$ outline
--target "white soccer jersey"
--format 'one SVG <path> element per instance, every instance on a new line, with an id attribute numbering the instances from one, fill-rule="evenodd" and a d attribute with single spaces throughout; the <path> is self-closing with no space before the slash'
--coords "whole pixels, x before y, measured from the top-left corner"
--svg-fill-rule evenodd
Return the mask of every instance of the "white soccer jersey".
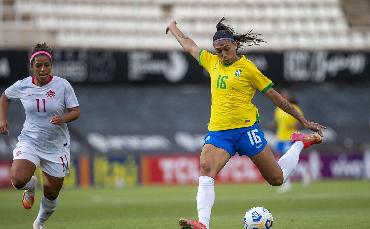
<path id="1" fill-rule="evenodd" d="M 55 125 L 50 122 L 53 116 L 56 115 L 63 116 L 66 112 L 68 108 L 78 107 L 79 104 L 73 89 L 69 82 L 61 77 L 54 76 L 49 83 L 41 87 L 34 84 L 32 77 L 28 77 L 15 83 L 5 90 L 6 97 L 10 99 L 20 99 L 25 110 L 26 118 L 21 133 L 18 138 L 19 143 L 24 143 L 31 144 L 36 151 L 49 154 L 58 153 L 70 145 L 70 137 L 66 122 L 61 125 Z"/>

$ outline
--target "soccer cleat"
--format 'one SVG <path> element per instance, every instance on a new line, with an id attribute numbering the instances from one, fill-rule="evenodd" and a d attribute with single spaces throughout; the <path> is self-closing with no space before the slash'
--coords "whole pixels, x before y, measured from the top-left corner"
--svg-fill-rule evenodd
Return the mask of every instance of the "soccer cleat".
<path id="1" fill-rule="evenodd" d="M 182 217 L 179 221 L 180 228 L 183 229 L 207 229 L 207 227 L 205 225 L 198 221 L 187 219 L 183 219 Z"/>
<path id="2" fill-rule="evenodd" d="M 322 142 L 322 138 L 318 133 L 308 134 L 300 133 L 296 132 L 298 133 L 293 133 L 291 136 L 291 140 L 292 142 L 301 141 L 304 143 L 304 148 L 307 148 L 314 144 L 318 144 Z"/>
<path id="3" fill-rule="evenodd" d="M 23 193 L 22 202 L 23 208 L 27 209 L 31 209 L 34 203 L 34 198 L 35 194 L 34 191 L 26 190 Z"/>
<path id="4" fill-rule="evenodd" d="M 44 224 L 39 223 L 35 221 L 33 224 L 33 229 L 46 229 L 46 226 L 45 228 Z"/>
<path id="5" fill-rule="evenodd" d="M 23 193 L 22 200 L 22 204 L 25 209 L 31 209 L 34 203 L 35 190 L 37 183 L 37 178 L 36 176 L 32 176 L 31 179 L 32 182 L 33 180 L 33 185 L 28 185 L 32 187 L 31 189 L 26 189 Z"/>

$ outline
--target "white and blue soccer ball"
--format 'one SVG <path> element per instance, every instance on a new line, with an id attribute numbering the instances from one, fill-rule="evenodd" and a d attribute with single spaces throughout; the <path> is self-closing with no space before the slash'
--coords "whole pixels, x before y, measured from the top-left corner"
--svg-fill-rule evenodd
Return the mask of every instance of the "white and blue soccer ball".
<path id="1" fill-rule="evenodd" d="M 271 229 L 273 224 L 273 217 L 271 213 L 266 208 L 260 207 L 253 207 L 245 213 L 244 220 L 244 225 L 245 229 Z"/>

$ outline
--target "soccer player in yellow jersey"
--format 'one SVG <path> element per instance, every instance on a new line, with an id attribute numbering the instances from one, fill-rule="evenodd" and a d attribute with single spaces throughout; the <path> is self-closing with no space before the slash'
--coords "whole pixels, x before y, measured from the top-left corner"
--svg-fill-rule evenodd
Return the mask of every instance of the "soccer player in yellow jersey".
<path id="1" fill-rule="evenodd" d="M 249 156 L 269 184 L 276 186 L 282 185 L 298 162 L 300 152 L 304 147 L 321 142 L 322 138 L 318 133 L 304 135 L 300 134 L 293 136 L 294 145 L 277 162 L 266 141 L 263 133 L 259 126 L 259 111 L 251 101 L 257 89 L 268 97 L 274 104 L 297 119 L 305 127 L 314 131 L 320 131 L 324 126 L 314 122 L 306 120 L 289 102 L 273 89 L 271 80 L 262 74 L 253 63 L 244 56 L 238 56 L 237 51 L 243 44 L 252 45 L 263 41 L 258 35 L 250 32 L 246 34 L 237 34 L 228 26 L 223 23 L 224 17 L 216 26 L 217 30 L 213 37 L 213 45 L 216 51 L 215 55 L 206 50 L 201 50 L 192 39 L 184 35 L 177 26 L 175 20 L 169 23 L 166 32 L 170 31 L 186 52 L 190 53 L 209 73 L 211 80 L 211 92 L 212 96 L 211 115 L 209 125 L 209 131 L 205 138 L 205 142 L 200 157 L 200 173 L 197 198 L 198 221 L 189 219 L 180 219 L 179 224 L 182 229 L 209 229 L 211 210 L 215 199 L 214 184 L 214 179 L 218 173 L 236 152 L 240 155 Z"/>
<path id="2" fill-rule="evenodd" d="M 282 156 L 287 152 L 292 145 L 291 136 L 296 132 L 298 132 L 299 126 L 299 121 L 289 114 L 285 112 L 278 107 L 276 107 L 274 114 L 274 121 L 276 128 L 276 135 L 277 141 L 274 150 L 278 156 Z M 279 92 L 286 100 L 290 102 L 293 107 L 300 113 L 303 114 L 296 101 L 291 93 L 288 89 L 284 89 Z M 300 174 L 302 178 L 302 182 L 305 186 L 309 184 L 311 180 L 311 178 L 306 169 L 298 164 L 296 171 Z M 283 193 L 289 191 L 292 185 L 289 178 L 279 187 L 278 192 Z"/>
<path id="3" fill-rule="evenodd" d="M 276 107 L 274 114 L 274 119 L 276 126 L 276 133 L 277 143 L 275 147 L 275 151 L 280 154 L 284 154 L 291 146 L 292 145 L 291 138 L 290 140 L 292 134 L 298 131 L 299 127 L 299 121 L 289 114 L 284 111 L 278 107 Z M 303 114 L 297 103 L 293 98 L 290 92 L 286 89 L 280 91 L 280 93 L 286 100 L 290 102 L 293 107 L 301 114 Z"/>

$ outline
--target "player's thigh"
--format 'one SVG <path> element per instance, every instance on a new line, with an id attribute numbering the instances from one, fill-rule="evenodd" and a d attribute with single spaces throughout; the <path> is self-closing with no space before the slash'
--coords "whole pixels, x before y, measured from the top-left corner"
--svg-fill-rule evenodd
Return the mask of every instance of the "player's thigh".
<path id="1" fill-rule="evenodd" d="M 63 187 L 64 177 L 55 177 L 43 172 L 43 182 L 44 196 L 50 200 L 56 199 L 57 198 L 62 187 Z"/>
<path id="2" fill-rule="evenodd" d="M 283 176 L 282 171 L 275 158 L 271 150 L 268 146 L 265 146 L 265 147 L 261 152 L 254 156 L 250 157 L 253 162 L 257 167 L 261 173 L 262 175 L 270 184 L 275 185 L 280 185 L 283 179 Z"/>
<path id="3" fill-rule="evenodd" d="M 34 152 L 31 147 L 26 146 L 28 145 L 18 143 L 16 148 L 13 151 L 13 162 L 11 168 L 11 175 L 13 183 L 13 184 L 17 186 L 29 181 L 31 177 L 32 177 L 39 162 L 40 161 L 38 157 Z"/>
<path id="4" fill-rule="evenodd" d="M 30 180 L 34 173 L 36 168 L 36 165 L 32 162 L 28 160 L 24 159 L 17 159 L 13 161 L 11 168 L 11 174 L 12 180 L 14 185 L 20 184 L 24 184 L 28 182 Z"/>
<path id="5" fill-rule="evenodd" d="M 200 175 L 204 175 L 208 176 L 215 177 L 222 168 L 223 168 L 230 158 L 230 154 L 226 151 L 211 144 L 205 144 L 203 147 L 200 158 Z"/>

